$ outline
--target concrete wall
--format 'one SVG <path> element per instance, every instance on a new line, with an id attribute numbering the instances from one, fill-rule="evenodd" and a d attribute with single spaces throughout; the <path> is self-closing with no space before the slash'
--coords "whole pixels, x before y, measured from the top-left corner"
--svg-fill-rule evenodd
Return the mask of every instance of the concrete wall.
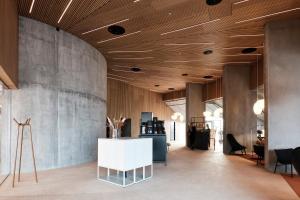
<path id="1" fill-rule="evenodd" d="M 19 20 L 19 90 L 13 91 L 12 96 L 12 116 L 18 120 L 23 121 L 28 117 L 32 117 L 33 137 L 37 162 L 37 166 L 39 170 L 69 166 L 96 160 L 97 154 L 97 137 L 105 137 L 106 97 L 107 90 L 106 77 L 107 66 L 105 58 L 98 51 L 88 44 L 74 36 L 63 31 L 57 32 L 55 28 L 39 22 L 26 18 L 21 17 Z M 29 145 L 29 138 L 27 133 L 25 134 L 23 163 L 24 171 L 28 171 L 32 170 L 32 163 Z M 13 154 L 15 151 L 17 130 L 15 124 L 13 124 L 12 135 L 12 142 Z"/>
<path id="2" fill-rule="evenodd" d="M 186 129 L 188 129 L 192 117 L 203 117 L 203 113 L 205 110 L 205 103 L 201 100 L 203 100 L 203 94 L 202 89 L 203 91 L 203 86 L 202 84 L 194 83 L 187 83 L 186 86 Z M 186 140 L 188 146 L 189 144 L 189 136 L 187 132 L 187 136 Z"/>
<path id="3" fill-rule="evenodd" d="M 10 171 L 10 164 L 11 144 L 10 145 L 11 138 L 11 133 L 10 129 L 11 129 L 10 123 L 11 113 L 11 91 L 5 89 L 1 92 L 0 90 L 0 183 L 2 182 L 3 178 L 5 178 L 8 173 L 9 175 Z"/>
<path id="4" fill-rule="evenodd" d="M 239 66 L 236 65 L 232 66 L 224 66 L 223 85 L 223 106 L 224 128 L 224 135 L 223 152 L 227 154 L 231 148 L 227 140 L 226 135 L 228 133 L 232 133 L 238 141 L 241 144 L 247 147 L 247 151 L 251 151 L 253 142 L 256 140 L 256 124 L 257 120 L 256 116 L 253 111 L 253 106 L 256 100 L 256 93 L 250 90 L 249 82 L 250 76 L 250 66 L 245 66 L 243 65 Z M 251 137 L 251 131 L 253 132 Z"/>
<path id="5" fill-rule="evenodd" d="M 267 137 L 266 162 L 267 163 L 266 168 L 273 169 L 274 162 L 275 160 L 274 149 L 287 148 L 292 148 L 300 146 L 300 134 L 299 130 L 300 108 L 300 81 L 299 77 L 300 73 L 300 20 L 296 20 L 292 21 L 284 21 L 272 22 L 266 25 L 265 32 L 265 84 L 266 107 L 265 111 L 266 115 L 265 124 Z"/>

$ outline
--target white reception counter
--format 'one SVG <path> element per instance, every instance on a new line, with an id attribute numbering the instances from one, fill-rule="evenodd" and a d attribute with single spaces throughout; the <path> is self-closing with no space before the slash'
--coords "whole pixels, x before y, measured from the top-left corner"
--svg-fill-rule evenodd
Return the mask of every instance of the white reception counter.
<path id="1" fill-rule="evenodd" d="M 118 185 L 125 187 L 129 185 L 137 183 L 141 181 L 147 180 L 153 176 L 153 167 L 152 142 L 152 138 L 130 138 L 110 139 L 98 138 L 98 160 L 97 175 L 98 179 Z M 99 167 L 107 169 L 106 174 L 100 176 Z M 150 176 L 146 177 L 146 167 L 150 166 Z M 138 172 L 140 168 L 141 173 Z"/>

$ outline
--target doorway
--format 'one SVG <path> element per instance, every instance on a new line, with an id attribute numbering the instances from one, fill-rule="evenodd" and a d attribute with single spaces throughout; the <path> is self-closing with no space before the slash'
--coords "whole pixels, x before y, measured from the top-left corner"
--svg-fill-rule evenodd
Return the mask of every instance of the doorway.
<path id="1" fill-rule="evenodd" d="M 165 102 L 172 110 L 174 112 L 171 118 L 170 129 L 169 133 L 167 133 L 167 140 L 171 145 L 171 146 L 176 148 L 179 147 L 184 147 L 186 143 L 186 101 L 185 97 L 180 99 L 170 100 Z"/>
<path id="2" fill-rule="evenodd" d="M 208 101 L 205 104 L 205 111 L 206 109 L 205 116 L 205 122 L 206 126 L 210 129 L 210 149 L 214 149 L 214 151 L 219 152 L 223 152 L 223 100 L 221 97 L 220 99 L 216 99 Z"/>

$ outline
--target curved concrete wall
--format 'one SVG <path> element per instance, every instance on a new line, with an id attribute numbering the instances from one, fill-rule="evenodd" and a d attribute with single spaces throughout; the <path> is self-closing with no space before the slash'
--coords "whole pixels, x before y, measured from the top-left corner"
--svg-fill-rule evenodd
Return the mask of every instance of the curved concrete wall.
<path id="1" fill-rule="evenodd" d="M 107 71 L 107 66 L 105 58 L 94 48 L 85 42 L 74 36 L 63 31 L 58 32 L 55 28 L 31 19 L 21 17 L 19 24 L 19 88 L 20 89 L 12 92 L 12 117 L 23 121 L 28 117 L 32 117 L 33 135 L 36 156 L 37 166 L 39 170 L 69 166 L 96 160 L 97 156 L 97 137 L 105 137 L 106 97 L 107 89 L 106 85 Z M 29 135 L 25 132 L 24 151 L 22 165 L 25 171 L 32 171 L 32 163 L 29 139 Z M 15 152 L 17 130 L 15 124 L 12 124 L 12 152 L 13 156 Z"/>

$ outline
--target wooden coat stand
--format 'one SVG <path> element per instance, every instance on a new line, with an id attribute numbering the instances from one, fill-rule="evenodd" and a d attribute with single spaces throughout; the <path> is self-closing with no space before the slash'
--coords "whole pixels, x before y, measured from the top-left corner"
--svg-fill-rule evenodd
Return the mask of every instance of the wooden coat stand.
<path id="1" fill-rule="evenodd" d="M 18 129 L 17 141 L 16 148 L 15 158 L 14 165 L 13 178 L 12 187 L 14 187 L 15 183 L 15 174 L 17 162 L 18 153 L 19 141 L 20 139 L 20 145 L 19 162 L 18 181 L 19 183 L 20 181 L 21 166 L 22 158 L 22 152 L 24 136 L 24 131 L 25 127 L 29 127 L 30 138 L 31 144 L 32 155 L 34 168 L 35 178 L 36 183 L 38 183 L 38 180 L 36 168 L 35 157 L 33 144 L 32 135 L 31 119 L 31 118 L 27 119 L 24 124 L 19 122 L 15 119 L 13 120 L 17 123 Z M 20 136 L 20 127 L 21 129 L 21 139 Z"/>

